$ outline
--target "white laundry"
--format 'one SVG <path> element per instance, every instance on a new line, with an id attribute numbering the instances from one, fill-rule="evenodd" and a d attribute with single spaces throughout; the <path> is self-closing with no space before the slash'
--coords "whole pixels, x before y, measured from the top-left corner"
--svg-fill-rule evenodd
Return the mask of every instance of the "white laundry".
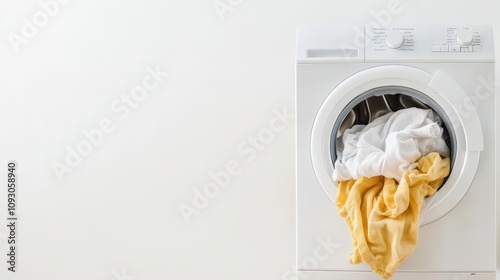
<path id="1" fill-rule="evenodd" d="M 439 116 L 429 109 L 409 108 L 389 113 L 374 120 L 367 125 L 355 125 L 344 132 L 341 138 L 337 139 L 337 158 L 332 178 L 336 181 L 343 181 L 363 177 L 384 176 L 399 181 L 406 171 L 414 169 L 417 165 L 417 160 L 431 152 L 437 152 L 443 157 L 449 157 L 449 149 L 442 137 L 443 129 L 440 125 L 441 121 Z"/>

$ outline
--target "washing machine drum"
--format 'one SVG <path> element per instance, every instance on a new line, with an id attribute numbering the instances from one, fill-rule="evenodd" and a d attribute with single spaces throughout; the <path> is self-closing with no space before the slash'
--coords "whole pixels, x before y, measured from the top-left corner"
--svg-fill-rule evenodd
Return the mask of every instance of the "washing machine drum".
<path id="1" fill-rule="evenodd" d="M 376 118 L 389 112 L 412 107 L 431 109 L 441 117 L 443 129 L 443 137 L 450 149 L 451 171 L 449 176 L 443 185 L 435 195 L 434 201 L 423 218 L 422 227 L 440 218 L 450 211 L 460 202 L 472 183 L 479 161 L 480 152 L 483 148 L 483 141 L 481 125 L 476 112 L 470 100 L 464 90 L 450 77 L 440 71 L 433 74 L 415 68 L 404 66 L 381 66 L 362 71 L 350 77 L 337 86 L 329 95 L 321 106 L 314 123 L 311 138 L 311 157 L 314 170 L 322 188 L 327 196 L 334 202 L 336 195 L 336 184 L 331 177 L 333 173 L 335 161 L 337 157 L 336 152 L 337 140 L 346 129 L 356 124 L 367 124 Z M 467 110 L 454 104 L 468 104 Z"/>

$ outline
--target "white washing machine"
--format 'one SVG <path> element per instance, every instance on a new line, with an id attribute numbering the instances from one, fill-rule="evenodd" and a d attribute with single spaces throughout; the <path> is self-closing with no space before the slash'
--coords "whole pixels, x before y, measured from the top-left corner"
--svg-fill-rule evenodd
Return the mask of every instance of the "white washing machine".
<path id="1" fill-rule="evenodd" d="M 338 214 L 334 202 L 336 195 L 336 184 L 331 178 L 336 157 L 335 140 L 347 119 L 353 121 L 353 111 L 371 98 L 379 98 L 399 104 L 407 107 L 429 107 L 439 114 L 444 124 L 446 139 L 451 151 L 451 172 L 422 217 L 417 247 L 409 258 L 400 265 L 392 279 L 411 280 L 457 279 L 470 280 L 495 279 L 496 258 L 495 190 L 497 184 L 495 126 L 497 101 L 494 88 L 494 52 L 492 30 L 490 26 L 412 26 L 381 28 L 364 28 L 345 26 L 318 26 L 299 28 L 298 33 L 296 65 L 297 161 L 297 279 L 320 280 L 344 280 L 381 279 L 365 264 L 349 264 L 349 255 L 353 248 L 351 237 L 345 222 Z M 358 114 L 354 119 L 360 119 L 362 114 Z"/>

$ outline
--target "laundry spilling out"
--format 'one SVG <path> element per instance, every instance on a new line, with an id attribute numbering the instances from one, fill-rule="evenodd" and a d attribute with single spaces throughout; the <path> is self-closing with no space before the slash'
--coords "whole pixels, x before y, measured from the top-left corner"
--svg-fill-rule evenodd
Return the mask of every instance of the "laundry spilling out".
<path id="1" fill-rule="evenodd" d="M 338 212 L 345 220 L 351 232 L 354 248 L 349 259 L 352 264 L 367 263 L 373 271 L 385 279 L 390 279 L 399 264 L 409 257 L 417 245 L 419 222 L 422 206 L 426 198 L 435 194 L 450 172 L 449 148 L 443 137 L 442 120 L 431 109 L 409 108 L 393 112 L 389 112 L 366 125 L 357 124 L 346 130 L 337 140 L 337 157 L 332 178 L 339 183 L 336 201 Z"/>

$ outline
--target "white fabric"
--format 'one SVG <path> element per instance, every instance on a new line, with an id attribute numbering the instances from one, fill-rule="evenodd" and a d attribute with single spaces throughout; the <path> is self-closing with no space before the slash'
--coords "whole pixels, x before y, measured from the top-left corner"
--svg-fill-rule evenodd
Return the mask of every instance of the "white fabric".
<path id="1" fill-rule="evenodd" d="M 449 150 L 442 136 L 444 130 L 440 126 L 441 118 L 431 110 L 415 108 L 409 108 L 389 113 L 374 120 L 367 125 L 355 125 L 343 133 L 342 137 L 337 140 L 337 159 L 335 163 L 335 169 L 332 176 L 335 181 L 341 181 L 363 177 L 384 176 L 399 181 L 406 171 L 414 169 L 417 165 L 416 160 L 432 152 L 437 152 L 443 157 L 449 156 Z"/>

